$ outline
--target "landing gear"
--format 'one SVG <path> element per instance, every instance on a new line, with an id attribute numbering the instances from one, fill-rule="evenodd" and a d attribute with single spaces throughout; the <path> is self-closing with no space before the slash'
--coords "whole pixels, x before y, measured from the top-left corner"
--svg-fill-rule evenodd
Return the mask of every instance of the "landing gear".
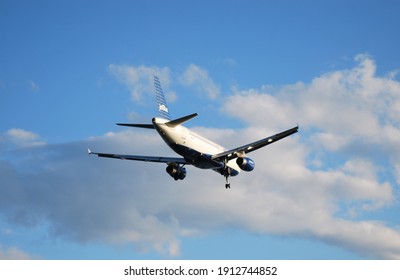
<path id="1" fill-rule="evenodd" d="M 229 177 L 230 175 L 229 168 L 226 168 L 224 174 L 224 176 L 226 180 L 225 188 L 228 189 L 228 188 L 230 189 Z"/>
<path id="2" fill-rule="evenodd" d="M 230 190 L 229 176 L 229 174 L 227 174 L 225 175 L 226 181 L 225 188 L 228 189 L 229 188 Z"/>
<path id="3" fill-rule="evenodd" d="M 226 183 L 225 184 L 225 189 L 229 189 L 231 188 L 231 184 L 229 182 L 229 177 L 231 174 L 231 170 L 227 165 L 228 162 L 226 158 L 224 160 L 224 167 L 223 172 L 220 173 L 223 175 L 224 175 Z"/>

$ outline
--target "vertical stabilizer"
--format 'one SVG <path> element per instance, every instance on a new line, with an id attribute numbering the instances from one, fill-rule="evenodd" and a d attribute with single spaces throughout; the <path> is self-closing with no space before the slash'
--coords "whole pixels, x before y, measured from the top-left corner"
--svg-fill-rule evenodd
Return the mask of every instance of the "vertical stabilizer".
<path id="1" fill-rule="evenodd" d="M 159 79 L 157 76 L 154 76 L 154 85 L 156 97 L 157 104 L 157 108 L 159 116 L 165 119 L 170 120 L 171 120 L 165 98 Z"/>

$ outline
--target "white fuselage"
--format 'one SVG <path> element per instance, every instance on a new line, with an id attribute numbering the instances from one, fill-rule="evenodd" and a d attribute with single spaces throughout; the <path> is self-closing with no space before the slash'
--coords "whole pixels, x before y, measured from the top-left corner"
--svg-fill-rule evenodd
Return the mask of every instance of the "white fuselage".
<path id="1" fill-rule="evenodd" d="M 199 168 L 210 169 L 222 168 L 221 163 L 216 162 L 211 159 L 211 155 L 219 154 L 227 149 L 214 142 L 204 137 L 181 125 L 173 126 L 169 126 L 166 124 L 168 120 L 161 118 L 153 118 L 153 124 L 157 131 L 166 143 L 176 152 L 188 160 L 192 160 L 192 164 Z M 239 172 L 240 169 L 235 160 L 227 161 L 227 166 Z M 203 159 L 198 160 L 200 156 Z"/>

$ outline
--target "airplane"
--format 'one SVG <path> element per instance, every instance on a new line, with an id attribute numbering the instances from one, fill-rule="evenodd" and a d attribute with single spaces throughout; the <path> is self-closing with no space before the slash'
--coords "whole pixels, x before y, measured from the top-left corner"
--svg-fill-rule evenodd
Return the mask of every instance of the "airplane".
<path id="1" fill-rule="evenodd" d="M 284 138 L 298 132 L 299 125 L 290 129 L 254 142 L 228 150 L 216 143 L 196 133 L 182 125 L 184 123 L 197 116 L 197 112 L 177 119 L 171 119 L 159 78 L 154 75 L 154 86 L 159 116 L 153 118 L 151 124 L 143 124 L 117 123 L 117 125 L 122 126 L 150 129 L 155 129 L 170 148 L 182 157 L 172 157 L 129 155 L 93 152 L 88 148 L 88 155 L 96 155 L 99 157 L 150 162 L 167 163 L 166 171 L 170 176 L 176 180 L 183 180 L 186 176 L 186 165 L 190 165 L 202 169 L 210 169 L 219 173 L 224 176 L 226 181 L 225 188 L 230 188 L 229 177 L 238 175 L 240 171 L 252 171 L 255 167 L 255 162 L 247 156 L 247 154 Z"/>

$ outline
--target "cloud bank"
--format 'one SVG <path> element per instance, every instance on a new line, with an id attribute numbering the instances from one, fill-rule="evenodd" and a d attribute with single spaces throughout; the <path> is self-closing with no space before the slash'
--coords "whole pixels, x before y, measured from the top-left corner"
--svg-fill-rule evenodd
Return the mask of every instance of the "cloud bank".
<path id="1" fill-rule="evenodd" d="M 135 67 L 127 65 L 122 65 L 112 64 L 108 66 L 108 72 L 116 78 L 122 83 L 127 86 L 131 93 L 132 100 L 136 102 L 137 101 L 143 101 L 144 97 L 149 94 L 153 94 L 154 90 L 153 81 L 153 76 L 155 75 L 159 77 L 160 81 L 164 86 L 166 88 L 168 88 L 170 81 L 170 71 L 168 67 L 164 67 L 148 66 L 142 65 Z"/>
<path id="2" fill-rule="evenodd" d="M 325 242 L 358 254 L 362 258 L 400 259 L 400 237 L 399 224 L 390 224 L 390 217 L 386 220 L 369 219 L 368 214 L 398 206 L 398 183 L 400 176 L 399 144 L 400 85 L 393 76 L 381 77 L 376 74 L 376 64 L 369 56 L 359 55 L 354 68 L 327 73 L 315 78 L 309 83 L 298 83 L 277 88 L 266 85 L 258 89 L 235 90 L 222 106 L 222 111 L 245 122 L 246 126 L 238 131 L 197 127 L 197 131 L 230 148 L 267 136 L 289 127 L 297 121 L 300 125 L 300 133 L 250 155 L 256 162 L 256 169 L 252 172 L 231 179 L 232 189 L 228 191 L 224 188 L 224 178 L 213 172 L 188 167 L 188 177 L 183 181 L 175 182 L 166 174 L 165 165 L 102 159 L 86 156 L 85 151 L 88 146 L 95 151 L 156 155 L 173 155 L 154 131 L 132 130 L 107 134 L 72 143 L 36 145 L 25 145 L 38 139 L 27 132 L 24 144 L 0 158 L 0 211 L 7 214 L 8 222 L 33 227 L 44 222 L 49 223 L 50 236 L 82 243 L 96 241 L 112 244 L 130 244 L 140 251 L 155 250 L 162 256 L 177 257 L 182 254 L 180 239 L 230 228 L 239 229 L 250 233 L 305 238 Z M 110 71 L 126 78 L 122 83 L 129 84 L 135 79 L 142 80 L 123 67 L 115 65 Z M 140 97 L 141 87 L 132 83 L 132 90 L 137 90 Z M 18 154 L 18 163 L 9 159 Z M 3 142 L 12 141 L 10 137 L 3 137 Z M 22 139 L 25 133 L 17 133 Z"/>
<path id="3" fill-rule="evenodd" d="M 208 71 L 194 64 L 190 64 L 187 68 L 184 73 L 180 77 L 180 81 L 183 85 L 193 87 L 199 92 L 206 95 L 207 98 L 214 100 L 218 98 L 220 94 L 220 90 L 219 86 L 215 83 L 209 75 Z"/>
<path id="4" fill-rule="evenodd" d="M 22 251 L 15 247 L 8 248 L 4 248 L 0 243 L 0 260 L 28 260 L 33 258 L 26 253 Z"/>

